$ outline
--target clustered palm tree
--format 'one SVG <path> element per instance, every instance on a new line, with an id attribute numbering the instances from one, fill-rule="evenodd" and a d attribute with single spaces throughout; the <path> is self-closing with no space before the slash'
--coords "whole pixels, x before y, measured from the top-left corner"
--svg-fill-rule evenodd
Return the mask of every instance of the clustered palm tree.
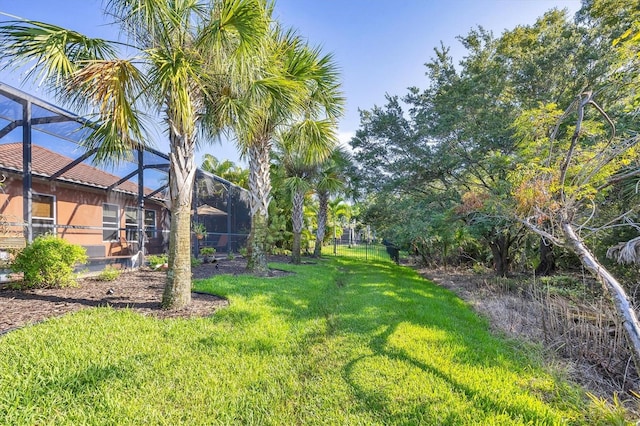
<path id="1" fill-rule="evenodd" d="M 318 202 L 316 240 L 313 257 L 321 257 L 322 244 L 325 237 L 329 209 L 330 197 L 345 190 L 346 174 L 351 163 L 351 156 L 344 148 L 336 147 L 327 160 L 319 165 L 317 174 L 315 178 L 315 186 Z"/>
<path id="2" fill-rule="evenodd" d="M 263 84 L 254 86 L 245 93 L 241 101 L 250 106 L 246 117 L 238 117 L 234 125 L 238 145 L 243 156 L 248 157 L 250 172 L 249 176 L 250 204 L 252 227 L 247 247 L 248 261 L 247 268 L 259 276 L 268 274 L 267 253 L 269 217 L 268 210 L 271 198 L 270 158 L 274 141 L 278 137 L 285 138 L 298 148 L 307 163 L 320 161 L 327 157 L 336 143 L 336 120 L 342 112 L 344 101 L 340 88 L 337 68 L 331 55 L 322 55 L 319 49 L 310 47 L 296 32 L 283 30 L 276 26 L 272 32 L 268 69 L 272 71 L 272 77 L 266 78 Z M 268 90 L 277 84 L 288 89 L 280 91 Z"/>
<path id="3" fill-rule="evenodd" d="M 85 142 L 87 149 L 97 148 L 96 161 L 117 161 L 127 158 L 134 149 L 149 144 L 147 115 L 161 118 L 170 146 L 169 205 L 171 216 L 168 275 L 162 302 L 165 308 L 178 309 L 191 302 L 190 223 L 192 193 L 196 169 L 194 154 L 196 145 L 208 141 L 225 129 L 234 128 L 242 154 L 249 156 L 252 224 L 250 264 L 259 272 L 266 270 L 266 259 L 263 251 L 268 214 L 269 192 L 269 152 L 275 132 L 303 115 L 313 103 L 324 105 L 328 120 L 338 116 L 342 104 L 335 67 L 329 56 L 321 56 L 319 50 L 309 48 L 296 33 L 281 31 L 272 18 L 273 3 L 263 0 L 107 0 L 104 9 L 128 38 L 127 44 L 87 37 L 74 31 L 41 22 L 25 20 L 5 21 L 0 26 L 0 61 L 12 67 L 30 66 L 26 78 L 39 80 L 71 108 L 91 116 L 96 124 Z"/>

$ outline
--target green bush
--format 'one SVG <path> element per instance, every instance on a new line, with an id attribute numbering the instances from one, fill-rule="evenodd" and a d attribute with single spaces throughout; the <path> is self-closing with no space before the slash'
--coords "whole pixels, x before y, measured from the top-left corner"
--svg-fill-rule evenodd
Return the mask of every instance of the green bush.
<path id="1" fill-rule="evenodd" d="M 11 269 L 15 272 L 22 272 L 24 275 L 21 287 L 25 288 L 48 287 L 68 287 L 76 284 L 73 269 L 78 264 L 83 264 L 87 262 L 86 250 L 82 246 L 75 245 L 53 235 L 45 235 L 37 238 L 17 255 Z"/>
<path id="2" fill-rule="evenodd" d="M 148 263 L 150 268 L 155 269 L 164 264 L 167 263 L 168 259 L 168 255 L 164 254 L 160 254 L 162 255 L 150 255 L 146 257 L 146 259 Z"/>
<path id="3" fill-rule="evenodd" d="M 113 281 L 117 279 L 121 274 L 122 271 L 108 264 L 105 268 L 96 278 L 101 281 Z"/>
<path id="4" fill-rule="evenodd" d="M 210 256 L 215 254 L 216 253 L 216 249 L 212 247 L 202 247 L 204 248 L 200 249 L 200 254 L 204 256 Z"/>

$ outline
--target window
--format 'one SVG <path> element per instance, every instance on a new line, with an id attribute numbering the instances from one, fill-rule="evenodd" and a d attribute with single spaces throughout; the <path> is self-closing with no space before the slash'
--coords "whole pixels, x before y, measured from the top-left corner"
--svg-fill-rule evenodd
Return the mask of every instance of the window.
<path id="1" fill-rule="evenodd" d="M 138 209 L 135 207 L 125 207 L 125 217 L 126 239 L 129 242 L 138 242 Z"/>
<path id="2" fill-rule="evenodd" d="M 147 238 L 155 238 L 157 230 L 156 229 L 156 210 L 145 210 L 144 217 L 144 224 Z"/>
<path id="3" fill-rule="evenodd" d="M 111 241 L 118 240 L 119 222 L 119 209 L 117 205 L 109 204 L 105 203 L 103 206 L 103 241 Z"/>
<path id="4" fill-rule="evenodd" d="M 33 238 L 48 233 L 55 234 L 55 200 L 54 196 L 38 194 L 32 194 L 32 212 Z"/>

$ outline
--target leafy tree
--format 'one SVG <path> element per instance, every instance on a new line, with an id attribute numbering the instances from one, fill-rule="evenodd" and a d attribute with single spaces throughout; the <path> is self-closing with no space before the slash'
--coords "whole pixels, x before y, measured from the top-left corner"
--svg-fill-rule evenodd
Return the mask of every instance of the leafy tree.
<path id="1" fill-rule="evenodd" d="M 53 25 L 32 21 L 4 22 L 0 27 L 0 58 L 12 65 L 30 64 L 31 68 L 26 77 L 40 79 L 75 109 L 90 111 L 98 123 L 84 144 L 89 148 L 97 148 L 96 160 L 121 160 L 133 149 L 146 144 L 143 110 L 147 109 L 162 117 L 170 147 L 169 202 L 171 217 L 168 274 L 162 303 L 165 308 L 180 309 L 191 302 L 190 218 L 192 191 L 196 168 L 194 150 L 200 134 L 203 142 L 220 131 L 230 115 L 239 115 L 236 102 L 227 102 L 228 94 L 234 92 L 254 73 L 270 23 L 270 10 L 263 0 L 187 0 L 175 2 L 160 0 L 112 0 L 106 3 L 106 13 L 114 17 L 129 41 L 126 47 L 135 54 L 132 58 L 117 57 L 119 44 L 85 36 Z"/>
<path id="2" fill-rule="evenodd" d="M 636 362 L 636 368 L 640 371 L 640 323 L 624 288 L 596 257 L 581 235 L 584 231 L 598 229 L 598 207 L 606 198 L 611 188 L 612 178 L 637 156 L 637 137 L 616 137 L 613 122 L 596 102 L 591 91 L 586 91 L 562 113 L 553 105 L 527 112 L 519 121 L 522 131 L 531 138 L 531 144 L 538 148 L 539 155 L 543 160 L 521 165 L 518 175 L 521 181 L 514 195 L 518 203 L 521 220 L 532 230 L 554 244 L 568 248 L 579 257 L 581 262 L 611 294 L 616 310 L 622 321 Z M 555 119 L 557 123 L 548 136 L 537 131 L 531 124 Z M 575 126 L 563 128 L 564 120 L 575 117 Z M 590 116 L 587 106 L 595 111 Z M 605 135 L 606 130 L 610 130 L 610 136 Z"/>

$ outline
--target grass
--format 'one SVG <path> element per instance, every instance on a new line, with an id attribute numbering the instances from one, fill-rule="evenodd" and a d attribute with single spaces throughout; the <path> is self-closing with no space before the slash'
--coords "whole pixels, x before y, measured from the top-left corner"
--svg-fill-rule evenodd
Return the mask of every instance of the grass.
<path id="1" fill-rule="evenodd" d="M 190 320 L 156 320 L 127 311 L 104 308 L 81 311 L 9 333 L 0 339 L 0 424 L 22 425 L 109 424 L 197 424 L 279 425 L 288 424 L 348 425 L 431 424 L 453 425 L 588 424 L 584 394 L 541 368 L 529 350 L 491 335 L 486 322 L 475 315 L 459 298 L 417 276 L 413 271 L 387 261 L 366 263 L 346 258 L 330 258 L 313 265 L 277 265 L 297 273 L 286 277 L 263 279 L 245 276 L 220 276 L 195 282 L 196 289 L 227 296 L 232 305 L 209 318 Z"/>
<path id="2" fill-rule="evenodd" d="M 361 243 L 356 245 L 339 244 L 335 246 L 333 245 L 328 245 L 324 246 L 322 251 L 325 256 L 337 256 L 355 259 L 378 261 L 391 260 L 385 246 L 381 244 L 371 244 Z"/>

